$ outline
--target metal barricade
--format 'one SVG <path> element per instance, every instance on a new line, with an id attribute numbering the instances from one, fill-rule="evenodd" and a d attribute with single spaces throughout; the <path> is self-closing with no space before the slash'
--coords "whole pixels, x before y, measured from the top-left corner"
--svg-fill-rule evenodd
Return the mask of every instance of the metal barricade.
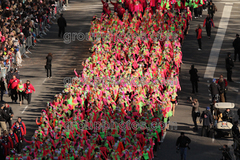
<path id="1" fill-rule="evenodd" d="M 26 46 L 25 48 L 26 45 L 24 44 L 19 48 L 21 55 L 22 55 L 26 57 L 26 58 L 30 58 L 26 55 L 26 48 L 25 50 Z"/>
<path id="2" fill-rule="evenodd" d="M 33 46 L 32 44 L 33 44 L 32 40 L 32 36 L 30 36 L 26 38 L 26 51 L 30 53 L 31 54 L 32 54 L 29 50 L 29 48 Z"/>

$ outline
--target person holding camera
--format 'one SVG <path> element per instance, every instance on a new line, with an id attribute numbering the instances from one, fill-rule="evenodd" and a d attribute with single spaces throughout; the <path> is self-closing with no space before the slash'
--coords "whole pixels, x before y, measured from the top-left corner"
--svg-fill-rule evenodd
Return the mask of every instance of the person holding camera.
<path id="1" fill-rule="evenodd" d="M 184 132 L 181 132 L 180 138 L 179 136 L 176 143 L 176 147 L 179 151 L 180 149 L 181 160 L 186 160 L 187 152 L 187 148 L 190 149 L 189 144 L 191 143 L 191 139 L 189 137 L 185 136 Z"/>
<path id="2" fill-rule="evenodd" d="M 194 125 L 194 128 L 192 128 L 196 131 L 198 131 L 197 121 L 196 121 L 198 116 L 199 118 L 200 116 L 199 107 L 199 103 L 197 99 L 193 99 L 193 101 L 191 96 L 190 99 L 190 100 L 192 104 L 192 117 Z"/>

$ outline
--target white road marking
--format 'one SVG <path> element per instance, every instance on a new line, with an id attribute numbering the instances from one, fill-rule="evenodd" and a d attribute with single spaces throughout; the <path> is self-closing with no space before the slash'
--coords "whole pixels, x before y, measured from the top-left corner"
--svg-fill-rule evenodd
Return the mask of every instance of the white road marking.
<path id="1" fill-rule="evenodd" d="M 44 84 L 47 78 L 45 78 L 43 82 Z"/>
<path id="2" fill-rule="evenodd" d="M 212 47 L 208 62 L 208 64 L 205 71 L 204 78 L 213 78 L 214 74 L 217 64 L 219 56 L 219 55 L 221 48 L 225 35 L 228 25 L 229 19 L 230 17 L 233 3 L 231 3 L 232 5 L 225 5 L 224 7 L 222 16 L 219 24 L 217 33 Z"/>
<path id="3" fill-rule="evenodd" d="M 235 87 L 228 87 L 230 91 L 231 90 L 237 92 L 238 92 L 238 89 Z"/>
<path id="4" fill-rule="evenodd" d="M 64 51 L 61 56 L 63 56 L 66 52 L 67 51 Z"/>
<path id="5" fill-rule="evenodd" d="M 29 105 L 25 106 L 24 110 L 22 111 L 22 115 L 28 107 L 28 106 Z"/>
<path id="6" fill-rule="evenodd" d="M 164 140 L 166 136 L 167 132 L 164 132 L 164 134 L 160 142 L 163 143 Z"/>

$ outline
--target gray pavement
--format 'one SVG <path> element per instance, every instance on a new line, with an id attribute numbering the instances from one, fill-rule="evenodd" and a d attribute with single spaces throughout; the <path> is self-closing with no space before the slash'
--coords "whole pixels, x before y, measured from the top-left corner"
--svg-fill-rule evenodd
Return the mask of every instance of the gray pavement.
<path id="1" fill-rule="evenodd" d="M 181 131 L 184 131 L 192 139 L 191 150 L 188 151 L 188 159 L 203 160 L 201 159 L 211 160 L 220 159 L 221 153 L 218 149 L 221 145 L 225 144 L 232 145 L 232 140 L 227 138 L 211 140 L 210 138 L 200 137 L 199 134 L 192 131 L 193 125 L 190 113 L 191 107 L 186 100 L 188 96 L 193 96 L 199 99 L 200 103 L 201 111 L 207 106 L 209 106 L 209 98 L 207 88 L 209 79 L 202 78 L 204 74 L 213 42 L 218 28 L 212 29 L 212 35 L 211 39 L 207 39 L 205 29 L 203 29 L 203 40 L 202 38 L 203 47 L 203 51 L 198 51 L 195 29 L 198 23 L 202 24 L 207 12 L 203 12 L 203 17 L 192 21 L 190 31 L 186 38 L 182 49 L 183 53 L 183 62 L 180 79 L 182 90 L 179 94 L 179 104 L 176 109 L 176 115 L 169 120 L 178 123 L 178 129 L 168 131 L 165 139 L 159 150 L 157 160 L 173 160 L 180 159 L 175 149 L 175 142 Z M 74 67 L 81 71 L 81 62 L 89 56 L 88 49 L 92 43 L 85 41 L 73 41 L 69 44 L 65 44 L 62 39 L 57 38 L 58 29 L 55 23 L 47 34 L 35 48 L 31 50 L 32 54 L 29 59 L 24 59 L 23 66 L 20 70 L 20 76 L 23 81 L 30 79 L 36 90 L 36 94 L 33 94 L 32 104 L 28 105 L 10 104 L 14 111 L 14 121 L 20 115 L 27 126 L 27 139 L 29 140 L 37 126 L 35 122 L 36 117 L 40 116 L 41 109 L 45 108 L 46 102 L 52 100 L 55 94 L 59 93 L 63 88 L 63 81 L 64 77 L 70 77 L 74 76 L 73 71 Z M 84 33 L 89 31 L 91 19 L 93 15 L 101 15 L 102 7 L 101 1 L 95 0 L 71 0 L 67 9 L 63 14 L 69 24 L 65 32 L 77 33 L 81 31 Z M 236 33 L 240 31 L 239 26 L 234 24 L 239 23 L 239 11 L 240 5 L 239 1 L 219 0 L 214 1 L 218 8 L 218 12 L 215 14 L 214 21 L 215 25 L 218 26 L 222 13 L 224 3 L 234 2 L 227 32 L 225 36 L 220 54 L 218 63 L 214 77 L 218 77 L 220 73 L 226 74 L 224 61 L 227 51 L 233 52 L 231 43 L 234 38 Z M 191 86 L 188 71 L 191 64 L 194 64 L 199 71 L 200 78 L 199 87 L 199 93 L 195 95 L 191 94 Z M 239 83 L 229 83 L 230 88 L 227 97 L 229 101 L 236 103 L 238 109 L 239 99 Z M 44 67 L 46 59 L 45 58 L 49 52 L 53 52 L 53 79 L 47 79 Z M 236 62 L 236 66 L 233 71 L 233 80 L 237 82 L 240 81 L 240 77 L 238 73 L 240 62 Z M 11 102 L 10 98 L 5 95 L 3 99 L 7 102 Z"/>

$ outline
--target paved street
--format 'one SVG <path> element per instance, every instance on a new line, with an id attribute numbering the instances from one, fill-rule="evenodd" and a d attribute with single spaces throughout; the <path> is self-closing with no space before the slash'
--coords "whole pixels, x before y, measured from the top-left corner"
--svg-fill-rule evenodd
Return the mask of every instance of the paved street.
<path id="1" fill-rule="evenodd" d="M 239 23 L 240 11 L 240 2 L 236 0 L 217 0 L 213 2 L 217 5 L 218 11 L 215 15 L 214 20 L 216 28 L 212 28 L 212 35 L 211 40 L 207 38 L 205 29 L 203 29 L 203 34 L 202 43 L 203 49 L 198 51 L 195 29 L 198 23 L 202 25 L 207 12 L 203 12 L 203 17 L 198 19 L 193 19 L 189 33 L 186 38 L 182 49 L 183 53 L 183 63 L 180 78 L 182 90 L 179 94 L 179 104 L 177 107 L 175 117 L 171 118 L 170 121 L 179 123 L 177 130 L 169 130 L 158 154 L 157 160 L 175 160 L 180 159 L 175 149 L 175 143 L 180 132 L 184 131 L 192 139 L 191 148 L 188 152 L 188 160 L 200 160 L 204 159 L 209 160 L 219 160 L 222 154 L 218 149 L 224 144 L 232 145 L 231 139 L 216 139 L 213 141 L 209 138 L 200 137 L 199 134 L 192 131 L 193 125 L 190 114 L 191 110 L 191 106 L 187 102 L 187 97 L 192 96 L 198 98 L 202 112 L 209 104 L 209 98 L 207 86 L 210 78 L 203 78 L 205 73 L 212 47 L 223 12 L 224 6 L 228 3 L 233 3 L 229 23 L 226 29 L 226 33 L 223 39 L 223 44 L 220 51 L 217 66 L 213 77 L 218 78 L 220 73 L 226 77 L 225 62 L 226 53 L 229 51 L 233 53 L 232 43 L 236 33 L 240 33 Z M 20 115 L 27 126 L 27 138 L 29 141 L 37 127 L 35 121 L 48 101 L 52 100 L 55 94 L 59 93 L 63 88 L 63 81 L 64 77 L 74 77 L 73 69 L 82 70 L 81 64 L 82 60 L 90 56 L 88 49 L 92 44 L 87 41 L 73 41 L 69 44 L 65 44 L 62 39 L 57 38 L 58 28 L 55 23 L 48 33 L 34 49 L 30 49 L 33 54 L 29 54 L 30 59 L 24 59 L 23 66 L 20 70 L 21 79 L 25 82 L 28 78 L 37 90 L 32 99 L 32 104 L 28 105 L 10 104 L 14 112 L 14 122 Z M 95 15 L 100 15 L 102 11 L 102 5 L 100 0 L 71 0 L 68 9 L 63 13 L 67 21 L 67 25 L 66 32 L 75 33 L 85 33 L 89 31 L 91 18 Z M 240 66 L 240 62 L 236 62 L 233 71 L 233 77 L 234 83 L 229 83 L 229 90 L 227 94 L 228 101 L 235 103 L 237 109 L 240 100 L 239 93 L 240 77 L 239 72 Z M 199 93 L 195 95 L 191 95 L 191 86 L 188 72 L 191 64 L 195 64 L 195 67 L 198 69 L 200 78 L 199 87 Z M 49 52 L 53 52 L 53 79 L 47 79 L 44 67 L 46 62 L 46 57 Z M 7 102 L 11 102 L 10 98 L 5 95 L 3 99 Z"/>

